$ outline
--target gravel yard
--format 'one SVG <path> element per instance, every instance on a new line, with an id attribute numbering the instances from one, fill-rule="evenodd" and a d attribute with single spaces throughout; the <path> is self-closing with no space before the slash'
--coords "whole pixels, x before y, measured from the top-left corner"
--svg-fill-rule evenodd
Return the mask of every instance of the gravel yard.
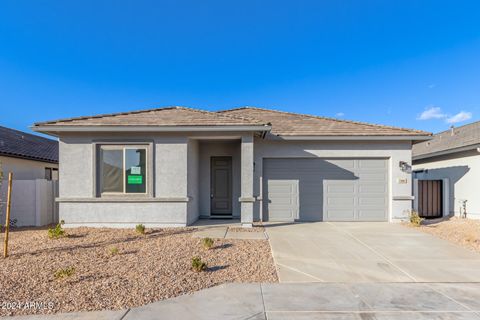
<path id="1" fill-rule="evenodd" d="M 226 239 L 216 240 L 212 248 L 208 250 L 202 246 L 202 239 L 192 237 L 193 228 L 148 229 L 145 235 L 136 234 L 132 229 L 83 228 L 67 229 L 68 237 L 49 240 L 46 229 L 19 229 L 10 233 L 9 249 L 10 255 L 7 259 L 0 258 L 0 303 L 17 302 L 53 302 L 53 309 L 36 310 L 32 309 L 0 310 L 0 315 L 11 315 L 128 308 L 188 293 L 227 282 L 277 282 L 278 280 L 268 240 L 238 240 Z M 201 272 L 191 271 L 191 259 L 196 255 L 208 264 L 208 270 Z M 61 269 L 65 270 L 62 274 L 54 275 Z M 74 274 L 64 275 L 69 272 Z"/>
<path id="2" fill-rule="evenodd" d="M 424 232 L 432 234 L 446 240 L 453 242 L 473 251 L 480 252 L 480 220 L 461 219 L 456 217 L 453 217 L 446 219 L 426 220 L 422 221 L 422 225 L 418 227 L 408 226 L 415 228 Z"/>

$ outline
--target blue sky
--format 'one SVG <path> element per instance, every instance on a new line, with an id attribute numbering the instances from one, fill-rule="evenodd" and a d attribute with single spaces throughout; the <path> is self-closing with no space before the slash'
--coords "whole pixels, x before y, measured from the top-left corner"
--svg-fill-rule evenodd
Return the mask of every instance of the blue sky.
<path id="1" fill-rule="evenodd" d="M 0 1 L 0 125 L 26 130 L 33 122 L 59 118 L 176 105 L 215 110 L 247 105 L 422 129 L 435 132 L 446 129 L 452 124 L 459 125 L 480 119 L 480 1 L 275 1 L 87 1 Z"/>

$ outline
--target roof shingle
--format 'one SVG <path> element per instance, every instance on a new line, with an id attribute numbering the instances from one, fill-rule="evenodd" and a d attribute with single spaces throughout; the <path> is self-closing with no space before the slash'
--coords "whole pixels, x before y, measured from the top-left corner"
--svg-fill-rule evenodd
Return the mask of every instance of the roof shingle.
<path id="1" fill-rule="evenodd" d="M 65 119 L 36 123 L 33 127 L 49 127 L 53 129 L 59 126 L 71 127 L 93 126 L 172 126 L 239 126 L 243 125 L 264 127 L 271 124 L 271 134 L 282 136 L 422 136 L 431 135 L 430 133 L 418 130 L 407 129 L 350 121 L 279 111 L 250 107 L 245 107 L 215 112 L 205 111 L 182 107 L 167 107 L 161 108 L 119 113 Z"/>
<path id="2" fill-rule="evenodd" d="M 455 149 L 470 146 L 475 146 L 480 144 L 480 121 L 479 121 L 456 128 L 452 128 L 448 130 L 435 134 L 431 140 L 420 143 L 413 146 L 412 151 L 413 157 L 424 157 L 430 154 L 447 151 L 454 151 Z"/>
<path id="3" fill-rule="evenodd" d="M 285 136 L 392 136 L 396 135 L 401 136 L 419 136 L 432 135 L 424 131 L 387 126 L 335 119 L 317 116 L 286 112 L 252 107 L 243 107 L 241 108 L 219 111 L 219 113 L 235 116 L 239 116 L 271 123 L 272 127 L 271 133 L 276 135 Z"/>
<path id="4" fill-rule="evenodd" d="M 58 142 L 53 140 L 30 134 L 1 126 L 0 127 L 0 155 L 8 156 L 53 163 L 58 163 Z"/>
<path id="5" fill-rule="evenodd" d="M 259 121 L 244 118 L 240 116 L 227 115 L 195 109 L 180 107 L 167 107 L 160 108 L 118 113 L 63 119 L 51 121 L 35 123 L 34 126 L 54 126 L 58 125 L 67 126 L 107 126 L 111 125 L 140 126 L 208 126 L 241 125 L 262 125 L 263 123 Z"/>

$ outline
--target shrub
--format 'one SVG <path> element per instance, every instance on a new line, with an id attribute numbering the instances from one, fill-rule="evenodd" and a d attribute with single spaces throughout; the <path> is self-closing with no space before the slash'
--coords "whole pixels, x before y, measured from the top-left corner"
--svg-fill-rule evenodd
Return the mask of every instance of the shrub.
<path id="1" fill-rule="evenodd" d="M 48 229 L 48 237 L 51 239 L 57 239 L 65 236 L 66 234 L 64 228 L 63 230 L 62 225 L 64 222 L 63 220 L 59 223 L 53 228 Z"/>
<path id="2" fill-rule="evenodd" d="M 423 220 L 416 211 L 412 211 L 410 215 L 410 223 L 415 226 L 417 226 L 417 227 L 421 225 L 421 223 Z"/>
<path id="3" fill-rule="evenodd" d="M 113 255 L 117 255 L 119 253 L 119 249 L 116 247 L 111 247 L 110 249 L 109 247 L 109 252 L 113 257 Z"/>
<path id="4" fill-rule="evenodd" d="M 207 268 L 207 264 L 200 259 L 202 258 L 197 257 L 193 257 L 191 261 L 191 265 L 193 270 L 197 272 L 199 272 L 203 271 Z"/>
<path id="5" fill-rule="evenodd" d="M 472 231 L 473 232 L 468 232 L 465 236 L 465 241 L 468 242 L 477 242 L 479 237 L 478 236 L 476 232 Z"/>
<path id="6" fill-rule="evenodd" d="M 69 267 L 57 270 L 54 274 L 55 279 L 61 279 L 69 277 L 75 274 L 75 269 L 72 265 L 71 267 Z"/>
<path id="7" fill-rule="evenodd" d="M 205 249 L 209 249 L 213 246 L 214 242 L 214 240 L 208 237 L 202 239 L 202 243 Z"/>
<path id="8" fill-rule="evenodd" d="M 137 233 L 142 234 L 142 235 L 145 234 L 145 226 L 143 224 L 139 224 L 137 225 L 136 225 L 135 229 Z"/>

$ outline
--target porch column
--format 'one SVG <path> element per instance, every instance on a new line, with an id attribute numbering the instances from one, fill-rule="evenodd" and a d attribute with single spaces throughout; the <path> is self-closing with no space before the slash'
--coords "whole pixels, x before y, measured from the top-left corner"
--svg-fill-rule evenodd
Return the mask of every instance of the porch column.
<path id="1" fill-rule="evenodd" d="M 241 204 L 241 222 L 243 227 L 252 227 L 253 221 L 253 206 L 255 199 L 253 196 L 254 151 L 254 143 L 253 134 L 242 136 L 241 143 L 241 196 L 239 200 Z"/>

